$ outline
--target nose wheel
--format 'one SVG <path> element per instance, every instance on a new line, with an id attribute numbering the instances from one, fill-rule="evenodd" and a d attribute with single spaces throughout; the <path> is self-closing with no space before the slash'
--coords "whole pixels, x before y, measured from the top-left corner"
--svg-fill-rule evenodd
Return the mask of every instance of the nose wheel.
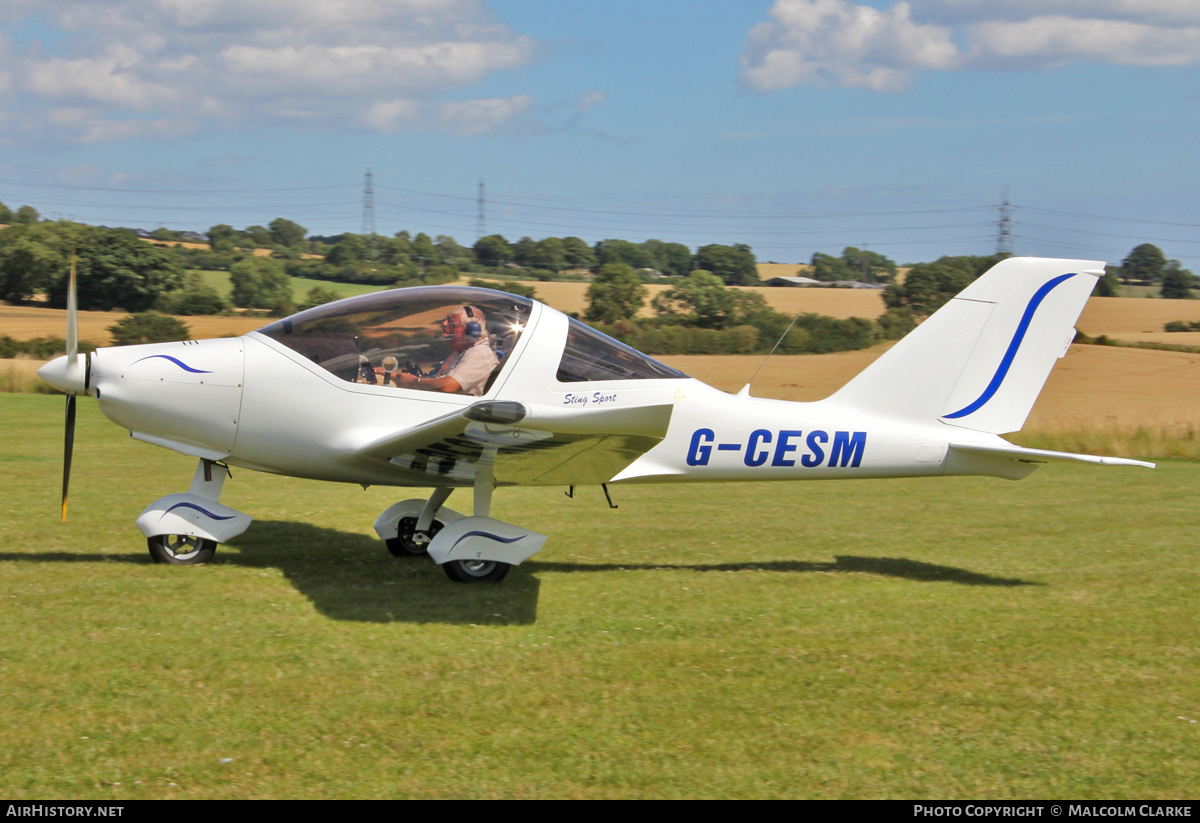
<path id="1" fill-rule="evenodd" d="M 150 555 L 156 563 L 175 565 L 195 565 L 209 562 L 215 554 L 217 543 L 214 541 L 190 535 L 168 535 L 149 536 L 147 543 Z"/>
<path id="2" fill-rule="evenodd" d="M 511 564 L 497 561 L 477 560 L 450 560 L 443 564 L 442 568 L 451 580 L 462 583 L 487 582 L 499 582 L 504 579 L 511 568 Z"/>

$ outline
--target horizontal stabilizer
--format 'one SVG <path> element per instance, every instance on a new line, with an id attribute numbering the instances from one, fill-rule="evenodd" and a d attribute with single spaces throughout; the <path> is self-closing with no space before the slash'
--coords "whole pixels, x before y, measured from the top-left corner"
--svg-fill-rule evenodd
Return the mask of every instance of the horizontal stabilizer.
<path id="1" fill-rule="evenodd" d="M 976 455 L 1005 457 L 1026 462 L 1080 462 L 1101 465 L 1155 468 L 1153 463 L 1118 457 L 1098 456 L 1025 448 L 1009 444 L 999 445 L 965 442 L 950 442 L 950 448 L 963 453 Z"/>

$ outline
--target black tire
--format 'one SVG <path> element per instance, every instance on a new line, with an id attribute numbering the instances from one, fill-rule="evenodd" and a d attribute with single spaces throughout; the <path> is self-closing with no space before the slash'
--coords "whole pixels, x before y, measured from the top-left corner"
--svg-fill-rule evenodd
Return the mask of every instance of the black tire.
<path id="1" fill-rule="evenodd" d="M 447 576 L 455 582 L 464 583 L 490 582 L 497 583 L 503 580 L 511 568 L 511 564 L 496 561 L 474 560 L 452 560 L 447 562 L 442 566 Z"/>
<path id="2" fill-rule="evenodd" d="M 196 565 L 209 562 L 213 558 L 217 545 L 215 541 L 189 535 L 158 535 L 148 538 L 147 542 L 150 555 L 156 563 L 175 565 Z"/>
<path id="3" fill-rule="evenodd" d="M 427 555 L 428 542 L 418 543 L 413 539 L 418 517 L 406 517 L 400 519 L 397 526 L 397 536 L 386 540 L 385 543 L 390 554 L 396 557 L 406 557 L 423 556 Z M 428 530 L 429 541 L 444 527 L 444 523 L 435 519 L 431 524 Z"/>

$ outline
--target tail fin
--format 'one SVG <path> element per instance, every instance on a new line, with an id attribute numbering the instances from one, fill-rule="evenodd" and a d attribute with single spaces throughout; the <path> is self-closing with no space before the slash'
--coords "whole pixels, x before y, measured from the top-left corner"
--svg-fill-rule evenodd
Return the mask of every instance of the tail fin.
<path id="1" fill-rule="evenodd" d="M 1031 258 L 1009 258 L 994 266 L 835 394 L 836 400 L 862 410 L 927 421 L 935 419 L 968 429 L 998 434 L 1020 430 L 1057 358 L 1064 355 L 1074 335 L 1074 324 L 1104 267 L 1104 262 Z"/>

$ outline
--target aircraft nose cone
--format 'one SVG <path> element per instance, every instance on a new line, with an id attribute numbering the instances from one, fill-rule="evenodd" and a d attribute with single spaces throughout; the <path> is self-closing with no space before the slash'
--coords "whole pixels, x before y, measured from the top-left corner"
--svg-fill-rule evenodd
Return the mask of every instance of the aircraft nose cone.
<path id="1" fill-rule="evenodd" d="M 64 392 L 77 392 L 81 393 L 85 391 L 82 354 L 72 357 L 64 355 L 43 365 L 37 372 L 40 379 L 52 386 Z"/>

